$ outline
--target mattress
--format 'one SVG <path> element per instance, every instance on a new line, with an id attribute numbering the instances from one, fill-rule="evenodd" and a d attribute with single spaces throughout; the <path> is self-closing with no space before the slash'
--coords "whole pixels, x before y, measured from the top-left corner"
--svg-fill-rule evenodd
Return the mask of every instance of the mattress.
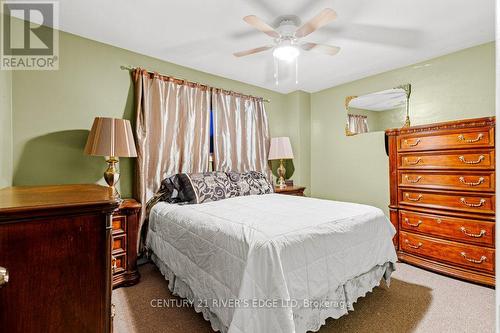
<path id="1" fill-rule="evenodd" d="M 275 194 L 238 197 L 195 205 L 174 205 L 160 202 L 151 209 L 146 245 L 154 254 L 153 258 L 165 276 L 171 280 L 170 288 L 181 296 L 192 298 L 196 311 L 202 311 L 206 319 L 210 320 L 214 329 L 229 333 L 300 332 L 319 329 L 327 317 L 338 318 L 352 308 L 352 302 L 376 286 L 382 277 L 388 279 L 397 259 L 392 242 L 395 229 L 380 209 L 366 205 Z"/>

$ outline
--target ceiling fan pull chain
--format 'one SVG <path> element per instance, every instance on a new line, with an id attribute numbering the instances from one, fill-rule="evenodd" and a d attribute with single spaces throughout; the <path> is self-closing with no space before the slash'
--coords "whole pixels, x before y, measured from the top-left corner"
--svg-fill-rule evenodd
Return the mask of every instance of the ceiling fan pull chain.
<path id="1" fill-rule="evenodd" d="M 274 71 L 275 85 L 278 86 L 279 84 L 279 60 L 274 57 L 273 56 L 274 60 Z"/>
<path id="2" fill-rule="evenodd" d="M 298 57 L 296 57 L 295 60 L 295 84 L 298 84 Z"/>
<path id="3" fill-rule="evenodd" d="M 273 56 L 273 65 L 274 69 L 273 73 L 273 77 L 275 81 L 276 84 L 277 73 L 276 72 L 276 60 Z"/>

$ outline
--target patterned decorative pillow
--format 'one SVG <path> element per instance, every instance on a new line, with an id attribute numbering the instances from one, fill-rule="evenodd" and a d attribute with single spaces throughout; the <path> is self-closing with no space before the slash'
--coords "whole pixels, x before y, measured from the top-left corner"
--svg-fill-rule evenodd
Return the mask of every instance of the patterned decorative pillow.
<path id="1" fill-rule="evenodd" d="M 182 174 L 178 174 L 179 184 L 180 182 L 179 192 L 178 196 L 181 202 L 188 204 L 192 203 L 196 203 L 196 195 L 190 179 L 189 175 L 185 173 L 180 173 Z"/>
<path id="2" fill-rule="evenodd" d="M 232 197 L 238 196 L 239 190 L 236 184 L 230 181 L 225 172 L 206 172 L 204 173 L 198 173 L 186 174 L 194 194 L 194 196 L 190 202 L 193 203 L 201 203 L 220 200 Z M 185 184 L 185 188 L 190 187 Z M 185 192 L 188 190 L 184 189 L 182 190 Z"/>
<path id="3" fill-rule="evenodd" d="M 151 201 L 153 205 L 158 202 L 162 201 L 170 203 L 176 203 L 182 201 L 182 198 L 180 198 L 180 193 L 181 185 L 180 181 L 179 174 L 177 174 L 166 178 L 160 183 L 160 188 L 153 197 L 150 201 Z"/>
<path id="4" fill-rule="evenodd" d="M 150 212 L 152 208 L 156 204 L 161 201 L 171 203 L 182 203 L 184 199 L 182 196 L 182 189 L 181 179 L 179 174 L 175 174 L 161 181 L 160 188 L 151 199 L 147 202 L 146 207 L 146 214 L 145 223 L 148 223 Z M 143 226 L 143 232 L 147 232 L 147 226 L 145 229 Z"/>
<path id="5" fill-rule="evenodd" d="M 264 173 L 256 171 L 252 171 L 241 173 L 232 171 L 227 173 L 228 177 L 232 182 L 236 184 L 239 191 L 239 196 L 252 195 L 256 195 L 274 193 L 274 188 L 269 182 L 267 178 Z"/>

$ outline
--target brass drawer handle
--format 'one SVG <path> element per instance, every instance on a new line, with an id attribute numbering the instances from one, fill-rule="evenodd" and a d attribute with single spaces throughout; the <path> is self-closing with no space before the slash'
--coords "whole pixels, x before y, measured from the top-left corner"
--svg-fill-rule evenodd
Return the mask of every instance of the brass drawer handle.
<path id="1" fill-rule="evenodd" d="M 116 272 L 117 268 L 117 261 L 116 257 L 112 256 L 112 273 L 114 274 Z"/>
<path id="2" fill-rule="evenodd" d="M 460 201 L 463 204 L 469 207 L 473 207 L 475 208 L 483 206 L 486 201 L 485 199 L 480 199 L 479 203 L 476 204 L 472 203 L 468 203 L 465 198 L 461 198 Z"/>
<path id="3" fill-rule="evenodd" d="M 408 218 L 405 218 L 404 220 L 406 224 L 412 227 L 419 227 L 419 225 L 423 223 L 421 220 L 417 220 L 419 221 L 415 224 L 410 223 Z"/>
<path id="4" fill-rule="evenodd" d="M 480 256 L 482 257 L 478 260 L 470 258 L 468 258 L 465 252 L 461 252 L 461 256 L 466 260 L 473 263 L 477 264 L 481 264 L 488 259 L 487 258 L 486 256 Z"/>
<path id="5" fill-rule="evenodd" d="M 484 178 L 482 177 L 479 178 L 477 182 L 466 182 L 464 177 L 460 177 L 459 180 L 462 183 L 468 186 L 477 186 L 481 185 L 484 181 Z"/>
<path id="6" fill-rule="evenodd" d="M 458 137 L 459 141 L 462 141 L 466 143 L 474 143 L 479 141 L 483 138 L 483 134 L 481 133 L 479 133 L 476 139 L 465 139 L 464 135 L 462 134 L 461 133 Z"/>
<path id="7" fill-rule="evenodd" d="M 411 161 L 407 158 L 405 158 L 406 163 L 409 165 L 415 165 L 419 164 L 422 160 L 421 156 L 420 158 L 419 156 L 415 161 Z"/>
<path id="8" fill-rule="evenodd" d="M 9 280 L 9 274 L 8 269 L 0 266 L 0 288 L 8 284 Z"/>
<path id="9" fill-rule="evenodd" d="M 467 164 L 477 164 L 481 163 L 484 159 L 485 158 L 484 155 L 480 155 L 478 159 L 479 160 L 474 161 L 470 161 L 466 160 L 464 156 L 460 156 L 458 157 L 461 162 Z"/>
<path id="10" fill-rule="evenodd" d="M 405 139 L 404 142 L 407 145 L 411 147 L 414 147 L 418 145 L 421 141 L 421 139 L 419 138 L 417 138 L 414 143 L 410 143 L 409 141 Z"/>
<path id="11" fill-rule="evenodd" d="M 420 242 L 416 245 L 411 244 L 407 239 L 405 239 L 405 243 L 411 248 L 418 249 L 424 245 Z"/>
<path id="12" fill-rule="evenodd" d="M 481 229 L 479 234 L 477 234 L 469 233 L 463 225 L 460 229 L 464 234 L 470 237 L 476 238 L 480 238 L 486 235 L 486 230 L 482 229 Z"/>
<path id="13" fill-rule="evenodd" d="M 413 198 L 409 196 L 411 195 L 408 193 L 405 194 L 405 195 L 407 199 L 407 200 L 412 201 L 420 201 L 423 197 L 422 193 L 421 195 L 420 193 L 417 198 Z"/>
<path id="14" fill-rule="evenodd" d="M 408 183 L 418 183 L 422 178 L 422 176 L 418 176 L 416 179 L 412 179 L 407 175 L 405 175 L 405 179 L 406 179 Z"/>

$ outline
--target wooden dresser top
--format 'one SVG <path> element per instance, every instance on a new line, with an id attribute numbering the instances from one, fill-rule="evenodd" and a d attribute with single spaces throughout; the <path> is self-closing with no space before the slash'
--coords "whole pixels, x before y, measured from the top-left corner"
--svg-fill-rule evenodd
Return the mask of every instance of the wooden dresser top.
<path id="1" fill-rule="evenodd" d="M 81 184 L 79 185 L 63 185 L 41 186 L 28 186 L 12 187 L 0 189 L 0 215 L 38 210 L 65 209 L 95 206 L 107 206 L 115 209 L 118 205 L 118 201 L 112 197 L 110 188 L 98 185 L 90 184 Z"/>
<path id="2" fill-rule="evenodd" d="M 490 117 L 476 118 L 462 120 L 458 120 L 438 123 L 429 124 L 407 127 L 388 129 L 384 132 L 388 135 L 410 134 L 413 133 L 425 132 L 441 130 L 450 130 L 471 128 L 476 127 L 491 126 L 495 126 L 495 117 L 494 116 Z"/>

